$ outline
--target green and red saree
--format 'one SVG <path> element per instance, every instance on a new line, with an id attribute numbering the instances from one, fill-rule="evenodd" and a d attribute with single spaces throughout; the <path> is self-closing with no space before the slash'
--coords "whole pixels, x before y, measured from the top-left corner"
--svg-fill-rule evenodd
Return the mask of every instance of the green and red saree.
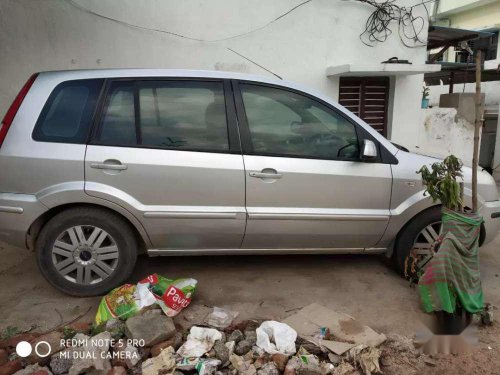
<path id="1" fill-rule="evenodd" d="M 425 267 L 424 273 L 419 282 L 419 290 L 423 308 L 425 312 L 440 311 L 445 311 L 449 313 L 454 313 L 458 302 L 468 313 L 476 313 L 483 310 L 483 295 L 480 277 L 478 253 L 479 249 L 479 235 L 482 221 L 482 217 L 476 214 L 462 214 L 443 208 L 441 236 L 442 241 L 438 251 Z"/>

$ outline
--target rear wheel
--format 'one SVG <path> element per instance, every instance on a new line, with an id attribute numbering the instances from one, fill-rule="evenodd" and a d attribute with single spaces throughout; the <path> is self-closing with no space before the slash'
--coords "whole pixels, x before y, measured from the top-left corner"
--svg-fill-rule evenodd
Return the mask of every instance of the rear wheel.
<path id="1" fill-rule="evenodd" d="M 432 246 L 437 239 L 441 229 L 441 207 L 434 207 L 425 211 L 413 219 L 400 233 L 397 238 L 395 246 L 395 258 L 396 266 L 399 272 L 408 279 L 417 280 L 420 272 L 433 255 L 434 251 Z"/>
<path id="2" fill-rule="evenodd" d="M 67 210 L 53 217 L 42 229 L 36 243 L 37 261 L 43 276 L 55 287 L 65 293 L 77 296 L 91 296 L 103 294 L 124 282 L 131 275 L 136 259 L 137 242 L 132 229 L 129 224 L 116 214 L 103 209 L 82 207 Z"/>

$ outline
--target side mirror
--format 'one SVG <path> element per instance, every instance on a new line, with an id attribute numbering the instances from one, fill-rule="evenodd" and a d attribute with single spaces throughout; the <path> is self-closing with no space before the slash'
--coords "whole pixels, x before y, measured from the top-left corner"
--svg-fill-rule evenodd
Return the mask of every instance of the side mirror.
<path id="1" fill-rule="evenodd" d="M 362 143 L 362 147 L 361 158 L 362 161 L 374 161 L 377 157 L 377 148 L 375 144 L 372 140 L 366 139 L 364 139 Z"/>

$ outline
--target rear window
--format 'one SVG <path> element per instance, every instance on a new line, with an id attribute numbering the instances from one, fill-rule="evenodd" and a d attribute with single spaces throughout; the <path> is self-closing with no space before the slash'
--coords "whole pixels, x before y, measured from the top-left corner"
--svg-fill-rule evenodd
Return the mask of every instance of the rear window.
<path id="1" fill-rule="evenodd" d="M 100 79 L 93 79 L 91 80 L 77 80 L 64 82 L 58 85 L 50 95 L 44 107 L 36 124 L 33 134 L 33 139 L 37 141 L 48 142 L 71 143 L 86 143 L 89 133 L 93 116 L 98 99 L 99 94 L 104 80 Z"/>

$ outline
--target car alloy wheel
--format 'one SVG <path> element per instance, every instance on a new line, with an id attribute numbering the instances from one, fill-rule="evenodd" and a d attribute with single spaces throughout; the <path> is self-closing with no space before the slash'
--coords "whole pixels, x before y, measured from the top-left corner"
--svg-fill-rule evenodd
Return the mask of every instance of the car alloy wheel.
<path id="1" fill-rule="evenodd" d="M 441 222 L 439 221 L 430 224 L 420 231 L 415 238 L 409 257 L 407 259 L 407 263 L 405 267 L 405 271 L 406 275 L 415 278 L 433 256 L 436 250 L 434 249 L 433 245 L 437 240 L 439 236 L 441 228 Z"/>
<path id="2" fill-rule="evenodd" d="M 52 261 L 57 272 L 67 280 L 74 283 L 84 285 L 89 285 L 101 282 L 109 277 L 115 270 L 118 264 L 119 256 L 119 250 L 116 242 L 110 234 L 104 230 L 98 227 L 89 225 L 79 225 L 64 230 L 57 238 L 52 248 Z"/>

